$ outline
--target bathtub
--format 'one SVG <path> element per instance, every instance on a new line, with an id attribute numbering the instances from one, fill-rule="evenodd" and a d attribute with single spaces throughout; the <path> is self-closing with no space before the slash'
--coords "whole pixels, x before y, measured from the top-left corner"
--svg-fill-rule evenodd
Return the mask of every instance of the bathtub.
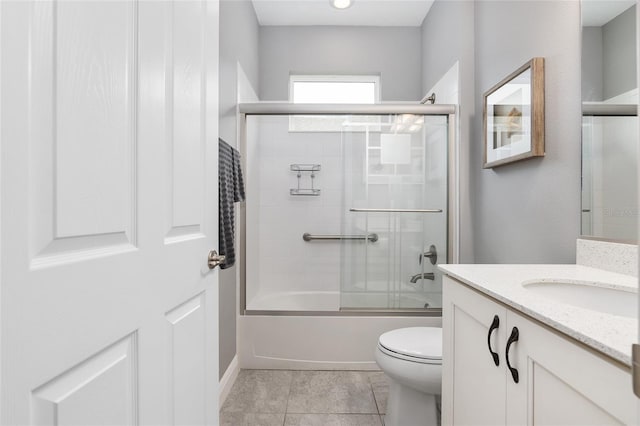
<path id="1" fill-rule="evenodd" d="M 281 292 L 263 296 L 257 295 L 247 306 L 247 314 L 238 316 L 238 345 L 237 350 L 239 365 L 247 369 L 373 370 L 379 369 L 373 358 L 379 335 L 393 329 L 416 326 L 441 326 L 441 316 L 411 316 L 407 314 L 396 313 L 391 316 L 369 315 L 361 313 L 354 315 L 339 311 L 340 299 L 340 292 L 313 292 Z"/>
<path id="2" fill-rule="evenodd" d="M 280 292 L 265 294 L 259 294 L 247 303 L 247 310 L 254 311 L 338 311 L 340 307 L 340 293 L 336 291 L 284 291 Z"/>

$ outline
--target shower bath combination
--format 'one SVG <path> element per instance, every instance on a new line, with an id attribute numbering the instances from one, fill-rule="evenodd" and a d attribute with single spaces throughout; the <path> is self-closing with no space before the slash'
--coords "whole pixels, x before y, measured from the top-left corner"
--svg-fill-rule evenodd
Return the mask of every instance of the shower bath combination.
<path id="1" fill-rule="evenodd" d="M 442 279 L 436 264 L 456 262 L 456 160 L 456 108 L 452 105 L 383 104 L 367 105 L 327 105 L 257 103 L 240 105 L 240 147 L 245 164 L 247 200 L 241 211 L 240 236 L 240 280 L 238 338 L 238 353 L 244 368 L 347 368 L 376 369 L 372 348 L 380 334 L 391 329 L 417 325 L 440 326 Z M 294 189 L 318 191 L 303 197 L 296 196 Z M 301 186 L 313 181 L 313 188 Z"/>

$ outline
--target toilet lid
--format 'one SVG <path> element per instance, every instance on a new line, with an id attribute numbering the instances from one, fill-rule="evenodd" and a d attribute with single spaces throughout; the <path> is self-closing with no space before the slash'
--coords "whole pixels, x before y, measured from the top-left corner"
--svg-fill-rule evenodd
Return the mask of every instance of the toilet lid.
<path id="1" fill-rule="evenodd" d="M 392 352 L 405 356 L 429 360 L 442 360 L 442 329 L 438 327 L 409 327 L 390 331 L 385 333 L 380 336 L 379 341 L 380 346 Z"/>

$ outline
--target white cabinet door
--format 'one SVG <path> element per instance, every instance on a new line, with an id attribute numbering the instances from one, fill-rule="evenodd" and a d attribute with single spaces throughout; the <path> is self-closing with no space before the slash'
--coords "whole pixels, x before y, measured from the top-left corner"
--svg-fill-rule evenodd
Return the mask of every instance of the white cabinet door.
<path id="1" fill-rule="evenodd" d="M 0 3 L 1 247 L 1 424 L 91 425 L 176 424 L 217 424 L 217 273 L 206 268 L 207 252 L 217 246 L 217 163 L 218 1 L 103 1 L 4 1 Z"/>
<path id="2" fill-rule="evenodd" d="M 443 352 L 443 372 L 442 421 L 443 425 L 497 425 L 504 424 L 506 395 L 504 361 L 504 352 L 499 348 L 504 348 L 506 332 L 506 309 L 483 296 L 447 277 L 444 277 L 443 306 L 443 329 L 444 333 Z M 500 325 L 492 331 L 489 339 L 489 331 L 496 316 Z M 498 353 L 498 366 L 489 350 L 489 341 L 493 351 Z"/>
<path id="3" fill-rule="evenodd" d="M 638 425 L 635 396 L 629 390 L 631 386 L 629 369 L 613 363 L 588 349 L 570 341 L 518 314 L 510 311 L 507 313 L 508 333 L 509 337 L 514 328 L 518 329 L 519 340 L 512 344 L 509 351 L 509 363 L 518 371 L 519 383 L 515 382 L 511 371 L 507 369 L 507 424 L 512 425 L 611 425 Z"/>
<path id="4" fill-rule="evenodd" d="M 538 323 L 506 308 L 464 285 L 445 276 L 444 284 L 443 327 L 444 331 L 442 417 L 443 425 L 595 425 L 639 425 L 636 397 L 630 392 L 631 380 L 629 368 L 618 364 Z M 494 332 L 495 339 L 491 339 L 493 350 L 498 353 L 500 366 L 496 368 L 487 347 L 487 334 L 492 315 L 498 315 L 501 327 Z"/>

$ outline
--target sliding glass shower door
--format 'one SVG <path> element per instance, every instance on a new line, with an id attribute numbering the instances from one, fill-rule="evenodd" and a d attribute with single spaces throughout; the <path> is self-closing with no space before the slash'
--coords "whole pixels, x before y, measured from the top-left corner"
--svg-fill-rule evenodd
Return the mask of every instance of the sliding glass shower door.
<path id="1" fill-rule="evenodd" d="M 403 114 L 378 116 L 351 116 L 342 124 L 343 168 L 344 176 L 342 234 L 352 237 L 341 241 L 341 310 L 418 309 L 439 309 L 442 305 L 442 280 L 436 264 L 447 262 L 448 245 L 448 116 L 430 116 Z"/>

